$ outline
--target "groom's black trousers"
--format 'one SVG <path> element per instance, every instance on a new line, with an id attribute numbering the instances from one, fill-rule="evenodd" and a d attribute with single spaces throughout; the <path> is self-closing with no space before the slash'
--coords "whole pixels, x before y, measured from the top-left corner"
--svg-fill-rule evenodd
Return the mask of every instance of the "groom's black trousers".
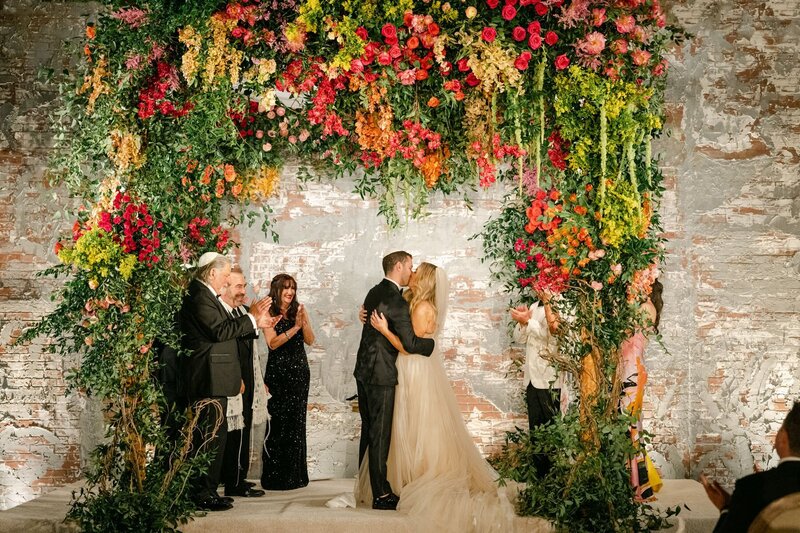
<path id="1" fill-rule="evenodd" d="M 368 453 L 370 481 L 373 497 L 380 497 L 393 491 L 387 479 L 387 462 L 391 437 L 395 392 L 395 385 L 385 386 L 364 383 L 356 379 L 357 385 L 359 410 L 362 423 L 359 451 L 359 466 L 363 460 L 365 453 Z"/>

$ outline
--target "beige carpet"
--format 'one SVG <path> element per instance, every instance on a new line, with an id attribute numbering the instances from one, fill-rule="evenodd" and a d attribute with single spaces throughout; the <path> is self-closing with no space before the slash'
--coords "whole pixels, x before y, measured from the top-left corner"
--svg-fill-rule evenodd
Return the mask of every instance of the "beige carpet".
<path id="1" fill-rule="evenodd" d="M 325 506 L 325 502 L 338 495 L 352 490 L 353 480 L 348 479 L 313 480 L 307 488 L 283 492 L 271 491 L 263 498 L 237 498 L 233 510 L 212 513 L 194 520 L 180 529 L 186 533 L 217 532 L 249 533 L 253 532 L 290 533 L 419 533 L 428 531 L 424 524 L 416 522 L 413 518 L 396 512 L 365 509 L 332 509 Z M 0 532 L 51 533 L 77 532 L 77 528 L 63 522 L 72 490 L 78 489 L 79 483 L 56 490 L 30 502 L 0 513 Z M 687 505 L 679 514 L 680 520 L 671 532 L 701 533 L 711 532 L 719 514 L 708 500 L 701 485 L 694 480 L 666 480 L 656 505 L 663 506 Z M 532 533 L 549 529 L 541 519 L 518 517 L 515 529 Z"/>

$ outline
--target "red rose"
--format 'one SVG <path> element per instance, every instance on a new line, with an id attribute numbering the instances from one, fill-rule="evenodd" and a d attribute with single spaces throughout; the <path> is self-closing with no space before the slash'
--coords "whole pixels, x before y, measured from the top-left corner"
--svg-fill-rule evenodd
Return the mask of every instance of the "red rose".
<path id="1" fill-rule="evenodd" d="M 527 35 L 526 30 L 520 26 L 516 26 L 512 31 L 512 37 L 515 41 L 520 42 L 524 41 Z"/>
<path id="2" fill-rule="evenodd" d="M 382 52 L 378 55 L 377 60 L 380 65 L 387 66 L 392 63 L 392 58 L 388 52 Z"/>
<path id="3" fill-rule="evenodd" d="M 514 65 L 518 70 L 522 71 L 527 70 L 528 66 L 528 60 L 527 60 L 521 55 L 515 60 Z"/>
<path id="4" fill-rule="evenodd" d="M 495 40 L 497 33 L 495 29 L 491 27 L 484 27 L 481 36 L 483 40 L 489 43 L 493 42 Z"/>
<path id="5" fill-rule="evenodd" d="M 499 0 L 487 0 L 487 4 L 490 8 L 494 9 L 498 7 L 499 3 Z"/>
<path id="6" fill-rule="evenodd" d="M 402 56 L 402 51 L 399 46 L 395 45 L 391 46 L 388 52 L 392 59 L 396 59 Z"/>
<path id="7" fill-rule="evenodd" d="M 505 5 L 501 11 L 501 15 L 504 20 L 509 21 L 515 17 L 517 13 L 516 9 L 511 5 Z"/>
<path id="8" fill-rule="evenodd" d="M 409 10 L 404 12 L 403 18 L 403 22 L 406 27 L 411 27 L 413 20 L 413 15 L 412 11 Z"/>
<path id="9" fill-rule="evenodd" d="M 517 0 L 505 0 L 505 4 L 507 5 L 514 6 L 517 4 Z"/>
<path id="10" fill-rule="evenodd" d="M 368 33 L 366 29 L 362 26 L 360 26 L 356 31 L 356 35 L 360 37 L 362 40 L 367 41 L 368 39 Z"/>
<path id="11" fill-rule="evenodd" d="M 439 26 L 435 23 L 430 23 L 427 30 L 429 35 L 434 36 L 435 36 L 439 35 L 440 31 L 440 30 Z"/>
<path id="12" fill-rule="evenodd" d="M 529 61 L 532 57 L 532 54 L 528 51 L 527 50 L 523 52 L 520 55 L 521 58 L 524 58 L 525 61 Z"/>
<path id="13" fill-rule="evenodd" d="M 548 31 L 545 36 L 545 41 L 548 46 L 552 46 L 558 42 L 558 36 L 555 32 L 551 31 Z"/>
<path id="14" fill-rule="evenodd" d="M 467 85 L 474 87 L 480 84 L 480 80 L 476 77 L 474 73 L 470 72 L 465 81 L 466 81 Z"/>
<path id="15" fill-rule="evenodd" d="M 548 11 L 548 7 L 544 4 L 540 2 L 534 5 L 536 13 L 540 16 L 544 16 Z"/>
<path id="16" fill-rule="evenodd" d="M 570 61 L 566 54 L 562 54 L 557 57 L 554 64 L 557 70 L 562 70 L 566 69 L 569 65 Z"/>
<path id="17" fill-rule="evenodd" d="M 397 43 L 397 32 L 395 26 L 390 23 L 386 23 L 382 28 L 381 33 L 384 38 L 384 40 L 387 44 L 392 45 Z"/>
<path id="18" fill-rule="evenodd" d="M 531 49 L 536 50 L 540 48 L 542 44 L 542 40 L 541 36 L 537 34 L 534 34 L 529 37 L 528 43 Z"/>
<path id="19" fill-rule="evenodd" d="M 468 60 L 467 58 L 463 58 L 457 61 L 457 67 L 459 71 L 464 72 L 465 72 L 471 69 L 468 65 Z"/>
<path id="20" fill-rule="evenodd" d="M 528 25 L 527 29 L 528 33 L 532 35 L 535 34 L 539 34 L 541 31 L 541 25 L 539 21 L 533 21 Z"/>

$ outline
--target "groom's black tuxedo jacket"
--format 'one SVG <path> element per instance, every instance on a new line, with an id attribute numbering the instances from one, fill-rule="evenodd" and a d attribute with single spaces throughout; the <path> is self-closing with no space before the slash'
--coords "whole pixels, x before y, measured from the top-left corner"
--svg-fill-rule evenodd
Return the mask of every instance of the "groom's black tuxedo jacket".
<path id="1" fill-rule="evenodd" d="M 369 291 L 364 302 L 364 306 L 367 312 L 367 320 L 363 327 L 354 374 L 355 378 L 363 383 L 375 385 L 392 386 L 397 384 L 396 359 L 399 353 L 385 337 L 371 326 L 369 318 L 374 309 L 384 315 L 388 321 L 389 329 L 398 336 L 406 352 L 428 356 L 432 353 L 434 346 L 433 339 L 420 338 L 415 335 L 412 327 L 408 302 L 403 298 L 399 289 L 391 280 L 384 279 Z"/>
<path id="2" fill-rule="evenodd" d="M 207 286 L 197 280 L 192 280 L 178 315 L 178 324 L 181 334 L 182 347 L 187 353 L 189 357 L 179 357 L 179 363 L 186 397 L 191 401 L 209 397 L 232 396 L 238 394 L 242 378 L 238 354 L 238 338 L 255 333 L 250 317 L 246 315 L 234 319 Z"/>
<path id="3" fill-rule="evenodd" d="M 732 533 L 737 532 L 746 533 L 750 525 L 761 511 L 775 500 L 795 492 L 800 492 L 800 461 L 785 461 L 774 468 L 761 472 L 752 474 L 737 480 L 727 511 L 721 515 L 713 533 Z"/>

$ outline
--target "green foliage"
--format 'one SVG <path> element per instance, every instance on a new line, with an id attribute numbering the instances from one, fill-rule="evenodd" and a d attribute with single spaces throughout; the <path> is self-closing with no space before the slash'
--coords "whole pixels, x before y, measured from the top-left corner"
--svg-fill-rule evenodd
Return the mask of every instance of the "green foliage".
<path id="1" fill-rule="evenodd" d="M 620 414 L 610 417 L 600 412 L 596 418 L 600 446 L 589 446 L 582 438 L 587 430 L 581 424 L 577 411 L 573 409 L 568 414 L 529 432 L 521 430 L 507 434 L 507 444 L 503 452 L 492 460 L 502 479 L 526 483 L 517 503 L 518 512 L 523 515 L 540 516 L 552 520 L 558 530 L 578 533 L 643 532 L 670 527 L 669 517 L 677 515 L 680 507 L 661 512 L 645 502 L 636 502 L 630 482 L 630 473 L 626 465 L 636 451 L 627 432 L 633 419 Z M 542 457 L 546 457 L 551 466 L 543 477 L 538 474 L 536 465 L 542 463 Z"/>

